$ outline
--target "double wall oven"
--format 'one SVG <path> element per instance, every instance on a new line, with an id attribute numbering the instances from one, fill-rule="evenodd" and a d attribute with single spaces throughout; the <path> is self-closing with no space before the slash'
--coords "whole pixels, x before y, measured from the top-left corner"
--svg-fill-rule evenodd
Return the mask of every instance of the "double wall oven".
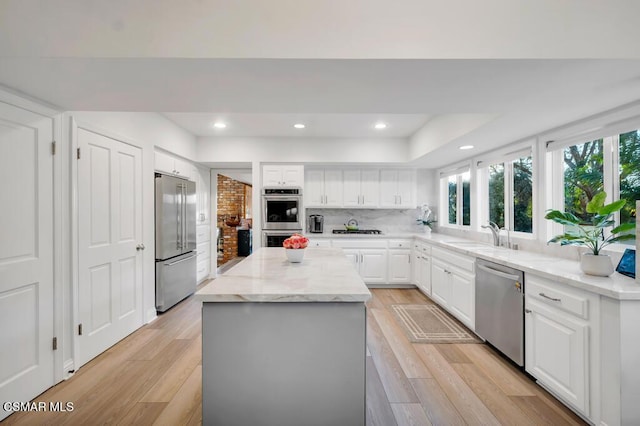
<path id="1" fill-rule="evenodd" d="M 286 187 L 268 188 L 263 188 L 262 201 L 263 225 L 262 245 L 266 247 L 281 247 L 284 240 L 296 232 L 302 232 L 303 226 L 302 220 L 303 216 L 302 192 L 301 188 L 295 187 Z"/>

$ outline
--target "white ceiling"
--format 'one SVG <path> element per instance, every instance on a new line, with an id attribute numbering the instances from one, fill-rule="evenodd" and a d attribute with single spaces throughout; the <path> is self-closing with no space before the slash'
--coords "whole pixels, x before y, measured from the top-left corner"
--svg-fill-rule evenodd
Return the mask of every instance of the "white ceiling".
<path id="1" fill-rule="evenodd" d="M 408 138 L 425 125 L 430 116 L 425 114 L 328 114 L 306 113 L 284 113 L 280 114 L 266 113 L 163 113 L 167 118 L 186 130 L 198 136 L 253 137 L 340 138 Z M 222 122 L 226 124 L 227 128 L 219 129 L 212 125 L 217 122 Z M 385 129 L 375 129 L 374 125 L 379 122 L 387 124 Z M 303 129 L 294 128 L 293 125 L 298 123 L 306 125 Z"/>
<path id="2" fill-rule="evenodd" d="M 628 10 L 589 1 L 562 3 L 544 0 L 523 8 L 510 0 L 488 0 L 487 9 L 477 9 L 478 1 L 460 0 L 484 26 L 461 25 L 441 2 L 428 0 L 405 0 L 389 11 L 387 2 L 372 1 L 364 20 L 358 18 L 364 9 L 332 0 L 312 7 L 325 9 L 320 13 L 306 4 L 291 10 L 285 0 L 274 0 L 269 10 L 252 0 L 232 4 L 208 0 L 190 2 L 178 10 L 169 1 L 147 2 L 156 11 L 150 16 L 144 7 L 118 0 L 103 8 L 94 2 L 76 2 L 73 9 L 58 0 L 48 2 L 7 0 L 0 15 L 0 84 L 69 111 L 151 111 L 160 113 L 197 136 L 252 137 L 298 137 L 312 141 L 324 138 L 410 138 L 415 132 L 441 134 L 437 126 L 449 117 L 469 117 L 469 123 L 459 122 L 464 131 L 412 159 L 414 164 L 426 167 L 444 166 L 473 154 L 456 150 L 460 144 L 474 144 L 478 153 L 640 99 L 640 59 L 579 59 L 591 57 L 638 57 L 639 26 L 619 26 L 620 18 L 640 8 L 637 4 L 625 3 Z M 371 125 L 381 119 L 390 125 L 382 132 L 373 131 Z M 222 118 L 229 126 L 223 130 L 212 129 L 211 122 Z M 594 39 L 590 25 L 599 21 L 602 35 Z M 272 16 L 279 25 L 267 25 L 261 14 Z M 304 122 L 308 127 L 301 131 L 291 128 L 295 122 Z M 325 25 L 316 25 L 321 16 Z M 441 30 L 433 39 L 435 27 Z"/>

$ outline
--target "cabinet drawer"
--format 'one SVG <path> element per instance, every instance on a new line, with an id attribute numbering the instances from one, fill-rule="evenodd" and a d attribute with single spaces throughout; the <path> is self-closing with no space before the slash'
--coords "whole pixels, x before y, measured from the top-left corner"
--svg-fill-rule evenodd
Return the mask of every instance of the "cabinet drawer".
<path id="1" fill-rule="evenodd" d="M 433 257 L 438 258 L 453 266 L 465 271 L 474 272 L 475 262 L 475 258 L 463 255 L 444 249 L 438 247 L 434 247 L 430 250 Z"/>
<path id="2" fill-rule="evenodd" d="M 310 239 L 308 245 L 308 247 L 318 247 L 327 248 L 331 247 L 331 242 L 330 240 L 318 239 Z"/>
<path id="3" fill-rule="evenodd" d="M 405 239 L 396 239 L 394 240 L 389 240 L 388 245 L 389 248 L 393 248 L 410 249 L 411 247 L 411 240 Z"/>
<path id="4" fill-rule="evenodd" d="M 205 242 L 199 243 L 197 245 L 197 257 L 199 261 L 203 259 L 211 257 L 210 256 L 210 242 L 206 241 Z"/>
<path id="5" fill-rule="evenodd" d="M 544 278 L 531 275 L 525 276 L 525 294 L 529 297 L 545 304 L 545 305 L 552 306 L 575 315 L 584 319 L 589 319 L 589 295 L 577 289 L 574 289 L 563 284 L 553 282 Z"/>
<path id="6" fill-rule="evenodd" d="M 367 239 L 357 240 L 341 240 L 332 240 L 332 246 L 342 248 L 387 248 L 387 240 L 371 240 Z"/>
<path id="7" fill-rule="evenodd" d="M 207 225 L 201 225 L 196 227 L 196 241 L 198 244 L 205 241 L 210 241 L 210 227 Z"/>
<path id="8" fill-rule="evenodd" d="M 197 282 L 201 281 L 209 275 L 210 271 L 210 260 L 211 259 L 207 258 L 206 259 L 198 260 L 196 269 L 197 271 L 196 275 L 197 277 Z"/>

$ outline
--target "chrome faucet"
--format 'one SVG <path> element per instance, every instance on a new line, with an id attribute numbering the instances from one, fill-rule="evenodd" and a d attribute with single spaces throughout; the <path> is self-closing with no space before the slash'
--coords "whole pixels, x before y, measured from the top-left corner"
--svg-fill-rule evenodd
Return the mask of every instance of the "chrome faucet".
<path id="1" fill-rule="evenodd" d="M 490 230 L 493 236 L 494 242 L 494 246 L 499 246 L 500 244 L 500 238 L 499 234 L 500 230 L 498 226 L 495 222 L 490 221 L 489 220 L 488 225 L 484 225 L 480 228 L 488 229 Z"/>

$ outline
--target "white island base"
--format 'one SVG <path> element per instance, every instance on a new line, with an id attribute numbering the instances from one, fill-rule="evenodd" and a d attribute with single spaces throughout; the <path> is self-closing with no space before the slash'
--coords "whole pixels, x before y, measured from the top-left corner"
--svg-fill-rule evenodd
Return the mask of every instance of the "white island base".
<path id="1" fill-rule="evenodd" d="M 364 303 L 371 294 L 340 249 L 308 249 L 302 264 L 289 264 L 282 249 L 263 248 L 198 292 L 197 297 L 203 301 L 203 425 L 210 425 L 365 425 L 366 309 Z"/>

